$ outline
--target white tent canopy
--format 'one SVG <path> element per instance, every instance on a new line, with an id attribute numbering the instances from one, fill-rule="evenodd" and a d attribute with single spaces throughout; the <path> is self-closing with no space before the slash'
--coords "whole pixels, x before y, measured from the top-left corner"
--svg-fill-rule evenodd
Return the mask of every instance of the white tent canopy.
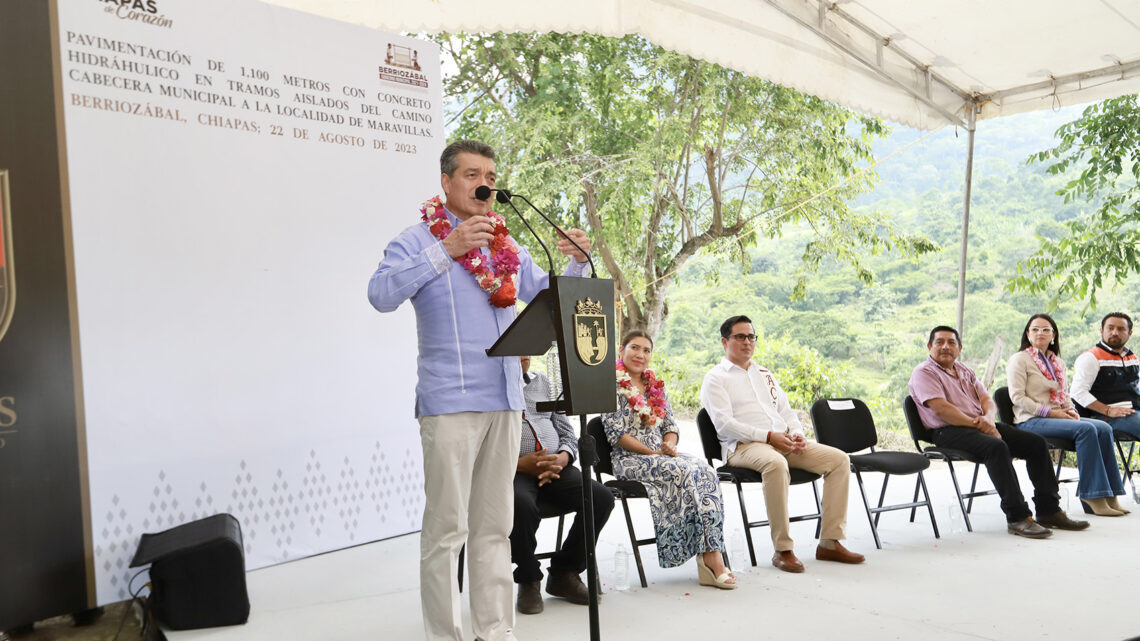
<path id="1" fill-rule="evenodd" d="M 936 3 L 911 0 L 658 0 L 494 0 L 488 4 L 458 0 L 264 0 L 272 3 L 374 28 L 410 32 L 584 32 L 615 36 L 639 33 L 660 46 L 786 86 L 859 111 L 919 129 L 935 129 L 950 124 L 967 128 L 968 142 L 959 269 L 957 327 L 962 330 L 975 120 L 1083 103 L 1140 92 L 1140 0 L 944 0 Z"/>
<path id="2" fill-rule="evenodd" d="M 269 2 L 371 27 L 414 32 L 570 31 L 616 36 L 639 33 L 663 47 L 781 84 L 860 111 L 916 128 L 931 129 L 950 124 L 969 126 L 971 106 L 977 105 L 979 119 L 1098 100 L 1140 91 L 1140 0 L 953 0 L 934 3 L 906 0 L 578 0 L 569 3 L 546 0 L 497 0 L 488 4 L 462 0 L 266 0 Z"/>

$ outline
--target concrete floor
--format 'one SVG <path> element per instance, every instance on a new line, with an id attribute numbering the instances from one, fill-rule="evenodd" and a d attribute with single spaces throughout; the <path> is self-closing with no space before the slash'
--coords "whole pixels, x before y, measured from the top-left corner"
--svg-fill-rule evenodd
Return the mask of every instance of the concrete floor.
<path id="1" fill-rule="evenodd" d="M 871 640 L 898 639 L 1044 639 L 1117 640 L 1140 636 L 1140 617 L 1129 607 L 1139 589 L 1135 545 L 1140 538 L 1140 512 L 1117 518 L 1090 517 L 1093 527 L 1083 532 L 1057 532 L 1050 540 L 1027 540 L 1007 534 L 996 496 L 977 499 L 972 514 L 974 533 L 966 533 L 945 466 L 935 465 L 925 473 L 943 538 L 936 539 L 923 512 L 912 525 L 903 511 L 884 514 L 879 526 L 884 549 L 876 550 L 854 481 L 849 502 L 847 547 L 868 555 L 865 565 L 851 566 L 814 561 L 813 523 L 792 524 L 798 554 L 808 569 L 797 576 L 778 571 L 768 563 L 772 550 L 767 528 L 754 530 L 759 567 L 748 565 L 735 491 L 725 484 L 726 538 L 741 588 L 729 593 L 697 585 L 695 563 L 672 569 L 659 568 L 653 546 L 642 548 L 650 586 L 641 589 L 631 559 L 629 591 L 613 589 L 615 549 L 629 542 L 619 506 L 600 536 L 598 555 L 603 594 L 600 616 L 602 637 L 701 640 L 723 637 Z M 245 626 L 167 633 L 169 641 L 422 639 L 418 585 L 418 533 L 250 572 L 247 578 L 253 612 Z M 515 632 L 520 640 L 575 641 L 588 638 L 587 608 L 551 598 L 540 616 L 518 615 Z M 892 480 L 887 502 L 906 502 L 914 487 L 912 477 Z M 632 513 L 640 537 L 653 532 L 645 500 L 633 502 Z M 806 510 L 813 504 L 809 487 L 792 487 L 792 510 Z M 753 519 L 764 513 L 760 487 L 745 491 Z M 1073 484 L 1063 484 L 1063 497 L 1074 517 L 1081 512 Z M 34 639 L 111 639 L 71 628 L 72 635 L 38 636 Z M 555 520 L 546 520 L 539 534 L 540 546 L 553 544 Z M 687 425 L 682 431 L 682 450 L 693 451 L 697 446 L 695 430 Z M 868 493 L 876 497 L 881 476 L 870 474 Z M 122 639 L 138 639 L 137 624 L 133 632 Z"/>
<path id="2" fill-rule="evenodd" d="M 671 570 L 658 567 L 654 548 L 643 548 L 649 587 L 640 588 L 631 562 L 631 590 L 614 590 L 614 550 L 629 541 L 619 507 L 600 536 L 598 556 L 604 598 L 600 609 L 601 637 L 699 640 L 731 637 L 875 639 L 1124 639 L 1140 634 L 1140 617 L 1129 608 L 1139 583 L 1134 543 L 1140 539 L 1140 512 L 1120 518 L 1094 517 L 1091 529 L 1081 532 L 1058 532 L 1049 540 L 1029 540 L 1007 534 L 996 496 L 978 499 L 972 513 L 974 533 L 966 533 L 945 466 L 935 465 L 926 474 L 943 538 L 935 540 L 926 515 L 909 524 L 905 511 L 884 514 L 879 526 L 885 549 L 876 551 L 854 482 L 849 502 L 847 546 L 868 556 L 866 564 L 851 566 L 814 561 L 813 523 L 793 524 L 798 553 L 808 570 L 799 576 L 780 572 L 768 564 L 772 549 L 767 529 L 754 530 L 759 567 L 748 565 L 735 491 L 725 485 L 726 537 L 741 587 L 729 593 L 697 585 L 695 563 Z M 247 626 L 169 634 L 170 641 L 246 641 L 294 638 L 341 640 L 422 638 L 418 588 L 418 535 L 414 534 L 249 573 L 253 614 Z M 515 632 L 521 640 L 568 641 L 588 638 L 587 608 L 548 598 L 544 614 L 517 617 Z M 646 501 L 634 501 L 632 512 L 640 537 L 653 531 Z M 889 485 L 888 502 L 908 501 L 914 480 L 897 479 Z M 811 508 L 811 489 L 801 485 L 791 490 L 793 510 Z M 745 492 L 754 519 L 762 512 L 763 500 L 759 487 Z M 1074 514 L 1081 512 L 1073 484 L 1063 484 L 1063 499 Z M 693 426 L 682 429 L 682 449 L 692 452 L 699 447 Z M 545 521 L 539 544 L 554 542 L 554 520 Z M 869 475 L 869 494 L 876 496 L 881 476 Z"/>
<path id="3" fill-rule="evenodd" d="M 1120 518 L 1096 518 L 1087 532 L 1058 532 L 1051 540 L 1027 540 L 1007 534 L 995 497 L 981 499 L 974 508 L 974 533 L 956 532 L 948 516 L 952 498 L 945 469 L 932 469 L 929 478 L 944 536 L 935 540 L 927 522 L 908 523 L 903 513 L 886 514 L 880 524 L 885 549 L 875 550 L 865 518 L 856 504 L 851 504 L 848 546 L 869 556 L 864 566 L 848 566 L 813 561 L 812 525 L 799 523 L 792 529 L 808 571 L 797 576 L 780 572 L 766 563 L 771 549 L 764 530 L 758 530 L 761 564 L 738 572 L 740 588 L 729 593 L 697 585 L 694 564 L 667 570 L 658 567 L 652 549 L 645 549 L 650 586 L 621 592 L 612 589 L 614 550 L 627 537 L 619 513 L 604 530 L 598 548 L 604 597 L 599 615 L 603 638 L 703 639 L 739 637 L 876 639 L 1124 639 L 1140 634 L 1140 620 L 1129 606 L 1137 583 L 1134 544 L 1140 534 L 1140 513 Z M 210 640 L 215 641 L 300 638 L 337 640 L 422 638 L 417 577 L 418 536 L 410 535 L 253 572 L 248 576 L 253 613 L 246 626 L 169 634 L 170 641 Z M 587 638 L 587 608 L 549 598 L 544 614 L 518 617 L 515 631 L 518 639 L 578 640 Z M 648 513 L 635 509 L 637 524 L 649 527 Z"/>

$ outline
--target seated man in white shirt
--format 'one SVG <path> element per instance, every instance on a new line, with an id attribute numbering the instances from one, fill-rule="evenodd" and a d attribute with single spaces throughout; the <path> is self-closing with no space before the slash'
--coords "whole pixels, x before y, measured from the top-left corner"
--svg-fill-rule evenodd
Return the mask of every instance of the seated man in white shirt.
<path id="1" fill-rule="evenodd" d="M 701 401 L 716 427 L 723 450 L 723 459 L 731 466 L 749 468 L 762 473 L 765 500 L 775 552 L 771 562 L 778 569 L 789 572 L 804 572 L 804 566 L 795 556 L 789 530 L 787 501 L 791 467 L 824 475 L 821 540 L 816 550 L 816 559 L 855 564 L 865 561 L 864 556 L 842 547 L 847 512 L 850 465 L 848 455 L 839 449 L 806 440 L 798 418 L 771 372 L 751 361 L 757 338 L 751 320 L 745 316 L 733 316 L 720 326 L 725 358 L 705 376 L 701 390 Z"/>

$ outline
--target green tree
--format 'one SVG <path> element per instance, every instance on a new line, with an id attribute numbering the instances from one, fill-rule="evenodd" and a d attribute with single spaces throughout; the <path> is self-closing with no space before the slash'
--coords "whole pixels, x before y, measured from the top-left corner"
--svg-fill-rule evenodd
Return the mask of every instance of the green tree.
<path id="1" fill-rule="evenodd" d="M 787 336 L 775 337 L 762 337 L 758 341 L 754 360 L 771 370 L 788 397 L 790 405 L 794 408 L 807 410 L 818 398 L 846 396 L 851 383 L 848 375 L 850 368 L 848 363 L 830 361 L 813 348 Z"/>
<path id="2" fill-rule="evenodd" d="M 807 311 L 809 312 L 794 312 L 785 315 L 765 329 L 772 334 L 781 334 L 811 346 L 825 358 L 829 360 L 845 359 L 850 357 L 852 348 L 856 340 L 845 319 L 841 316 L 829 313 Z"/>
<path id="3" fill-rule="evenodd" d="M 1060 142 L 1056 147 L 1030 156 L 1029 162 L 1051 163 L 1046 170 L 1053 175 L 1064 174 L 1074 168 L 1081 172 L 1056 192 L 1068 203 L 1081 200 L 1096 208 L 1092 212 L 1066 222 L 1067 234 L 1059 238 L 1040 236 L 1038 251 L 1018 264 L 1016 276 L 1007 284 L 1008 291 L 1022 291 L 1036 295 L 1050 293 L 1049 308 L 1054 311 L 1063 299 L 1087 300 L 1087 306 L 1095 309 L 1098 291 L 1107 283 L 1115 284 L 1140 271 L 1140 226 L 1140 104 L 1135 94 L 1104 101 L 1087 108 L 1079 119 L 1062 126 L 1057 132 Z"/>
<path id="4" fill-rule="evenodd" d="M 802 296 L 808 278 L 826 257 L 851 267 L 865 282 L 873 279 L 862 254 L 893 248 L 911 256 L 932 249 L 924 238 L 900 234 L 876 213 L 853 213 L 846 201 L 869 188 L 875 174 L 860 169 L 872 160 L 871 141 L 887 130 L 882 122 L 756 78 L 659 48 L 637 35 L 617 39 L 591 35 L 549 34 L 445 34 L 435 37 L 455 66 L 445 79 L 447 96 L 464 104 L 453 113 L 454 134 L 486 140 L 501 152 L 499 167 L 511 189 L 537 196 L 562 223 L 587 227 L 604 268 L 615 281 L 622 304 L 622 326 L 657 333 L 668 312 L 666 296 L 682 266 L 701 251 L 747 266 L 746 250 L 758 236 L 778 237 L 786 226 L 808 223 L 815 233 L 802 252 L 794 293 Z"/>
<path id="5" fill-rule="evenodd" d="M 898 303 L 901 297 L 896 294 L 892 290 L 881 283 L 877 283 L 873 286 L 865 289 L 861 292 L 860 301 L 863 308 L 863 316 L 865 321 L 870 322 L 885 320 L 896 314 L 898 309 Z"/>

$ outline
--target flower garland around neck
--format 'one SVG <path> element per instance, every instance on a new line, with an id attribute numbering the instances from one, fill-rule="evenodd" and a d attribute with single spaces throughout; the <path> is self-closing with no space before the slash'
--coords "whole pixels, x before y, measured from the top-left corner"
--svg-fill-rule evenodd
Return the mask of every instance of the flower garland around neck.
<path id="1" fill-rule="evenodd" d="M 646 391 L 643 395 L 633 384 L 632 378 L 626 370 L 623 362 L 619 359 L 616 363 L 616 369 L 618 388 L 619 393 L 627 399 L 629 404 L 640 417 L 643 424 L 649 427 L 655 426 L 666 417 L 666 402 L 664 394 L 664 382 L 655 376 L 652 370 L 646 368 L 640 376 Z"/>
<path id="2" fill-rule="evenodd" d="M 519 269 L 518 248 L 510 239 L 509 232 L 503 216 L 489 211 L 486 216 L 491 219 L 493 226 L 493 237 L 489 243 L 490 258 L 486 257 L 476 248 L 455 259 L 473 276 L 480 287 L 490 295 L 490 305 L 503 308 L 515 306 L 517 300 L 516 277 Z M 442 242 L 451 232 L 452 226 L 439 195 L 424 202 L 421 208 L 421 220 L 429 225 L 430 232 Z"/>
<path id="3" fill-rule="evenodd" d="M 1049 390 L 1050 403 L 1058 407 L 1063 407 L 1067 405 L 1068 399 L 1064 363 L 1050 351 L 1043 355 L 1037 348 L 1030 346 L 1024 351 L 1028 353 L 1043 376 L 1047 379 L 1057 383 L 1057 388 Z M 1046 358 L 1048 362 L 1046 366 Z"/>

